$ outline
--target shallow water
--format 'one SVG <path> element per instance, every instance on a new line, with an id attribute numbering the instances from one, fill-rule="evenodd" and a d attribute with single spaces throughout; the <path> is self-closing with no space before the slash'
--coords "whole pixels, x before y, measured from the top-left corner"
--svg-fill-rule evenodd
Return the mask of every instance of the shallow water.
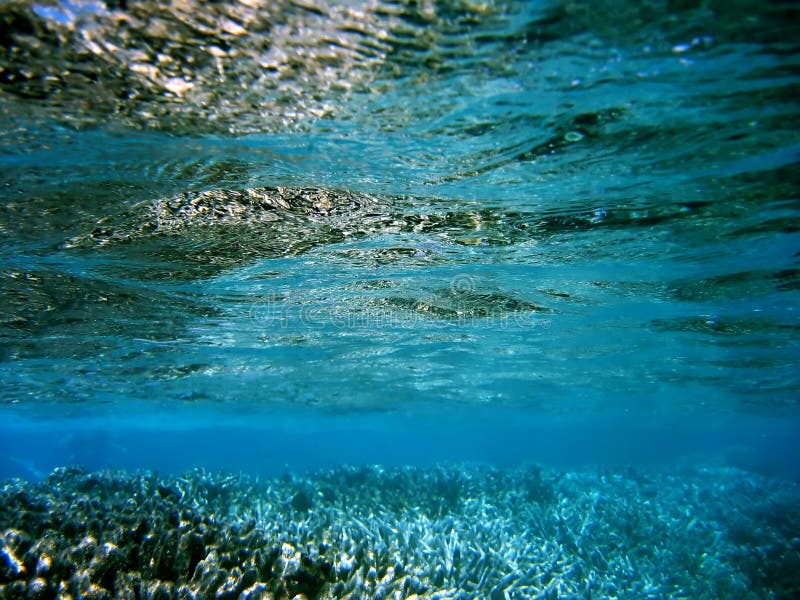
<path id="1" fill-rule="evenodd" d="M 58 465 L 177 472 L 194 467 L 272 475 L 357 464 L 417 465 L 468 461 L 507 467 L 534 461 L 557 469 L 712 465 L 791 481 L 800 475 L 798 268 L 798 4 L 791 2 L 381 2 L 22 2 L 0 2 L 0 207 L 0 450 L 0 476 L 39 480 Z"/>

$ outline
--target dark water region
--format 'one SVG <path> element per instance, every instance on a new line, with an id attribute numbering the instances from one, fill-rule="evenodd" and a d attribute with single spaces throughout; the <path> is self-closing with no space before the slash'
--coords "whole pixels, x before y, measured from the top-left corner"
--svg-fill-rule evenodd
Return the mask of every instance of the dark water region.
<path id="1" fill-rule="evenodd" d="M 309 411 L 234 416 L 217 410 L 209 414 L 163 410 L 154 414 L 114 419 L 86 415 L 82 420 L 44 417 L 34 426 L 29 418 L 6 422 L 0 447 L 0 478 L 18 477 L 38 482 L 60 465 L 81 465 L 92 470 L 148 467 L 174 476 L 195 468 L 242 472 L 271 478 L 287 472 L 302 473 L 343 464 L 434 467 L 453 461 L 462 464 L 488 464 L 511 468 L 527 464 L 545 464 L 562 470 L 630 467 L 652 469 L 700 464 L 710 467 L 733 468 L 779 479 L 800 481 L 800 470 L 796 459 L 800 444 L 795 427 L 782 420 L 705 419 L 694 423 L 665 418 L 642 423 L 640 419 L 620 416 L 539 416 L 488 410 L 459 410 L 457 415 L 434 414 L 420 415 L 420 409 L 406 414 L 322 417 Z"/>
<path id="2" fill-rule="evenodd" d="M 796 598 L 800 451 L 798 140 L 800 81 L 797 1 L 547 1 L 63 0 L 3 0 L 0 7 L 0 475 L 0 597 L 5 598 L 392 598 Z"/>

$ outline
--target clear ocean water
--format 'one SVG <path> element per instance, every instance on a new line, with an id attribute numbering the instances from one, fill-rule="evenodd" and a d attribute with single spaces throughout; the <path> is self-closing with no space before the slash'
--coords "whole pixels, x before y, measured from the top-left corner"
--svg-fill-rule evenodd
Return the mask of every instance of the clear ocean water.
<path id="1" fill-rule="evenodd" d="M 0 6 L 0 478 L 40 482 L 57 466 L 156 472 L 173 478 L 190 469 L 298 478 L 327 469 L 517 469 L 533 463 L 563 474 L 633 468 L 661 474 L 708 468 L 699 480 L 720 491 L 761 476 L 794 499 L 800 474 L 800 199 L 800 58 L 797 33 L 800 5 L 787 1 L 400 1 L 122 0 L 5 1 Z M 790 501 L 768 510 L 789 522 L 777 547 L 788 564 L 800 564 L 800 520 Z M 504 597 L 702 597 L 677 591 L 578 592 L 547 588 Z M 791 597 L 797 580 L 783 591 L 743 583 L 733 591 L 707 590 L 705 597 Z M 470 597 L 503 598 L 497 587 Z"/>

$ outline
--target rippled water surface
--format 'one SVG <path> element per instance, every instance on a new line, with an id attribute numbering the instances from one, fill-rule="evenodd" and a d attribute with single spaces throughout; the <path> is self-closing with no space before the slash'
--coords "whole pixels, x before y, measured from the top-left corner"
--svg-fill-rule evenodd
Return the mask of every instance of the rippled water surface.
<path id="1" fill-rule="evenodd" d="M 800 374 L 798 364 L 798 93 L 800 93 L 796 2 L 383 2 L 358 3 L 141 1 L 25 2 L 0 2 L 0 175 L 1 187 L 0 374 L 5 415 L 25 420 L 179 414 L 204 424 L 298 409 L 300 415 L 387 416 L 451 415 L 480 408 L 506 421 L 626 413 L 635 420 L 756 415 L 795 424 Z"/>

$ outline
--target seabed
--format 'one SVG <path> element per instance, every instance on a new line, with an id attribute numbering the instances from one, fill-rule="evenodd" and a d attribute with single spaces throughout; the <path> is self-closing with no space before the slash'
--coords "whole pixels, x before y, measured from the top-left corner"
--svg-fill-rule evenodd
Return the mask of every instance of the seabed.
<path id="1" fill-rule="evenodd" d="M 690 468 L 668 472 L 626 468 L 559 472 L 534 465 L 504 469 L 475 465 L 420 468 L 338 467 L 301 476 L 289 474 L 270 480 L 196 470 L 179 477 L 146 472 L 91 471 L 61 467 L 40 483 L 9 480 L 0 490 L 0 597 L 7 599 L 281 599 L 536 599 L 797 598 L 800 590 L 800 489 L 796 484 L 729 467 Z"/>

